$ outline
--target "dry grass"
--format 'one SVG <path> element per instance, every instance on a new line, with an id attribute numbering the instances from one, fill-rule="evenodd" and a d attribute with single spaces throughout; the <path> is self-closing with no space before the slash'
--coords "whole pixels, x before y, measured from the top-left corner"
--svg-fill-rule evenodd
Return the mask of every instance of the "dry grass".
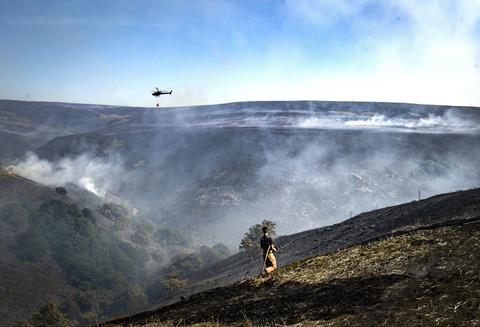
<path id="1" fill-rule="evenodd" d="M 138 322 L 135 326 L 161 327 L 186 326 L 209 327 L 232 326 L 242 327 L 253 326 L 480 326 L 480 228 L 477 224 L 472 226 L 448 227 L 419 231 L 362 246 L 357 246 L 333 253 L 303 260 L 282 268 L 269 280 L 255 279 L 226 288 L 218 294 L 203 295 L 183 305 L 164 311 L 161 318 L 149 318 L 147 323 Z M 238 312 L 250 304 L 248 312 L 240 320 Z M 269 316 L 267 312 L 282 313 L 284 318 Z M 302 291 L 306 297 L 319 296 L 319 303 L 303 297 Z M 264 302 L 271 301 L 274 308 L 270 312 Z M 206 314 L 218 318 L 205 319 Z M 185 320 L 178 320 L 179 315 Z"/>
<path id="2" fill-rule="evenodd" d="M 292 280 L 313 284 L 326 281 L 335 278 L 339 279 L 344 278 L 362 277 L 375 275 L 417 273 L 422 275 L 432 260 L 441 260 L 448 262 L 452 260 L 452 255 L 459 255 L 472 250 L 461 248 L 462 243 L 469 242 L 474 247 L 480 248 L 480 239 L 475 235 L 465 241 L 463 233 L 447 228 L 443 228 L 432 231 L 420 231 L 367 245 L 357 246 L 326 255 L 310 258 L 280 269 L 274 279 L 280 283 Z"/>

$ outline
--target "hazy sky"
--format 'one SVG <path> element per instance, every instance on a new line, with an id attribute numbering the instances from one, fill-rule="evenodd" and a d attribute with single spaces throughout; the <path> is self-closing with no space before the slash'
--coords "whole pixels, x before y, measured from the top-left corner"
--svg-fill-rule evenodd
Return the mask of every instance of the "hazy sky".
<path id="1" fill-rule="evenodd" d="M 174 89 L 173 95 L 161 99 L 161 105 L 187 105 L 252 100 L 348 100 L 408 102 L 480 106 L 480 0 L 237 0 L 174 0 L 170 1 L 152 0 L 0 0 L 0 98 L 126 105 L 153 106 L 155 101 L 149 92 L 156 86 L 162 89 Z"/>

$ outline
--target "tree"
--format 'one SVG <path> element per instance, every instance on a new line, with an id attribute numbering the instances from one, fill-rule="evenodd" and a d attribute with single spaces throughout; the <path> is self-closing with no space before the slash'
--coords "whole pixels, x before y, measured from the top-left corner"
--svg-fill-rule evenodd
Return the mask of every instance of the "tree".
<path id="1" fill-rule="evenodd" d="M 261 224 L 256 224 L 250 227 L 247 233 L 244 234 L 244 238 L 242 239 L 238 249 L 245 251 L 248 256 L 253 258 L 254 257 L 260 257 L 261 253 L 259 243 L 259 241 L 263 234 L 262 227 L 267 226 L 270 236 L 275 236 L 276 234 L 275 229 L 276 231 L 276 223 L 272 221 L 268 220 L 263 220 Z"/>
<path id="2" fill-rule="evenodd" d="M 124 217 L 122 216 L 114 221 L 113 230 L 118 232 L 121 231 L 127 230 L 130 224 L 130 220 L 128 217 Z"/>
<path id="3" fill-rule="evenodd" d="M 220 259 L 223 259 L 231 255 L 230 249 L 225 245 L 223 243 L 219 243 L 213 246 L 212 245 L 212 249 L 215 253 Z"/>
<path id="4" fill-rule="evenodd" d="M 157 229 L 154 234 L 154 237 L 156 241 L 162 245 L 176 245 L 183 246 L 187 247 L 192 245 L 192 242 L 190 238 L 186 235 L 180 231 L 176 230 L 162 229 Z"/>
<path id="5" fill-rule="evenodd" d="M 188 276 L 195 272 L 199 270 L 203 267 L 203 263 L 201 258 L 198 253 L 185 253 L 177 255 L 171 259 L 171 267 L 173 271 L 177 272 L 183 276 Z"/>
<path id="6" fill-rule="evenodd" d="M 18 327 L 68 327 L 72 326 L 71 322 L 69 321 L 61 311 L 55 303 L 49 303 L 41 307 L 39 311 L 34 313 L 29 321 L 20 321 L 15 325 Z"/>
<path id="7" fill-rule="evenodd" d="M 118 314 L 111 305 L 116 300 L 125 304 L 130 300 L 138 302 L 139 293 L 143 292 L 142 281 L 144 274 L 145 263 L 148 259 L 148 253 L 142 249 L 138 249 L 121 239 L 112 232 L 97 225 L 92 212 L 57 200 L 42 203 L 39 209 L 31 210 L 29 219 L 31 226 L 26 231 L 17 236 L 13 249 L 19 258 L 29 261 L 40 260 L 47 251 L 62 269 L 68 283 L 81 292 L 82 296 L 76 296 L 75 300 L 81 315 L 70 310 L 72 317 L 86 319 L 98 316 Z M 134 289 L 131 294 L 125 293 Z"/>
<path id="8" fill-rule="evenodd" d="M 104 204 L 98 209 L 99 213 L 112 220 L 115 221 L 123 217 L 128 217 L 128 213 L 127 209 L 126 209 L 120 205 L 110 202 L 111 203 L 106 203 Z"/>
<path id="9" fill-rule="evenodd" d="M 230 252 L 228 248 L 224 244 L 220 243 L 210 248 L 210 247 L 206 246 L 201 246 L 198 251 L 200 257 L 202 261 L 203 266 L 208 266 L 213 264 L 225 258 L 230 255 Z"/>
<path id="10" fill-rule="evenodd" d="M 67 195 L 67 190 L 63 187 L 56 187 L 55 190 L 58 194 L 66 196 L 64 195 Z"/>
<path id="11" fill-rule="evenodd" d="M 149 244 L 153 233 L 153 226 L 149 223 L 143 220 L 137 224 L 134 234 L 131 235 L 131 240 L 134 242 L 145 246 Z"/>
<path id="12" fill-rule="evenodd" d="M 186 286 L 187 284 L 188 286 L 188 280 L 180 277 L 174 274 L 171 274 L 167 279 L 165 282 L 165 284 L 168 290 L 175 290 Z"/>

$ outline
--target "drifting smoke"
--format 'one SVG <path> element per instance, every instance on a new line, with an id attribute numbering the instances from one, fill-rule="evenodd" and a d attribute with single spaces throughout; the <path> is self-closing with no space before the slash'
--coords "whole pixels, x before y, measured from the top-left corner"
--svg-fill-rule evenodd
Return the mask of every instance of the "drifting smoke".
<path id="1" fill-rule="evenodd" d="M 302 108 L 278 108 L 274 106 L 260 109 L 253 105 L 232 110 L 206 110 L 202 111 L 186 108 L 177 112 L 174 119 L 165 115 L 158 120 L 158 126 L 176 126 L 212 128 L 295 128 L 318 129 L 333 129 L 352 130 L 375 129 L 381 131 L 391 131 L 421 133 L 453 133 L 468 134 L 480 132 L 480 126 L 478 121 L 472 120 L 472 116 L 469 112 L 463 113 L 453 110 L 442 110 L 436 113 L 420 112 L 409 112 L 408 110 L 385 114 L 370 111 L 368 107 L 357 109 L 366 104 L 357 104 L 348 106 L 339 110 L 327 110 L 308 103 Z"/>
<path id="2" fill-rule="evenodd" d="M 389 119 L 384 115 L 374 114 L 366 120 L 349 120 L 345 122 L 345 126 L 360 127 L 376 127 L 395 128 L 404 131 L 413 131 L 439 133 L 472 133 L 480 130 L 480 126 L 472 122 L 466 121 L 454 115 L 451 111 L 447 111 L 444 115 L 436 115 L 430 114 L 426 117 L 393 118 Z"/>
<path id="3" fill-rule="evenodd" d="M 248 227 L 269 217 L 276 220 L 279 234 L 287 234 L 339 222 L 362 212 L 417 199 L 419 190 L 423 197 L 480 186 L 479 116 L 476 109 L 363 103 L 268 102 L 259 103 L 229 104 L 209 107 L 140 112 L 139 120 L 126 123 L 117 134 L 114 128 L 107 135 L 97 134 L 81 141 L 95 147 L 97 141 L 107 139 L 115 150 L 103 158 L 92 152 L 49 161 L 30 154 L 14 167 L 18 173 L 41 183 L 58 186 L 73 183 L 100 196 L 112 193 L 138 207 L 148 208 L 148 219 L 164 227 L 189 231 L 201 243 L 209 245 L 222 242 L 234 249 Z M 56 152 L 56 142 L 40 150 L 43 155 Z"/>
<path id="4" fill-rule="evenodd" d="M 257 173 L 257 183 L 264 191 L 263 196 L 242 206 L 231 209 L 220 224 L 212 228 L 216 235 L 228 235 L 236 241 L 243 235 L 234 231 L 244 231 L 248 225 L 261 221 L 263 217 L 275 217 L 280 234 L 288 234 L 339 222 L 359 213 L 414 200 L 417 200 L 419 190 L 423 198 L 446 192 L 479 187 L 480 183 L 480 151 L 473 140 L 454 141 L 446 135 L 434 135 L 425 139 L 419 144 L 414 144 L 419 136 L 398 134 L 392 137 L 384 135 L 346 135 L 350 140 L 319 138 L 312 141 L 300 149 L 295 148 L 294 144 L 285 144 L 285 148 L 267 153 L 267 161 Z M 435 149 L 434 143 L 442 152 Z"/>
<path id="5" fill-rule="evenodd" d="M 53 162 L 39 158 L 35 153 L 28 152 L 23 161 L 19 162 L 13 166 L 14 171 L 18 174 L 42 184 L 50 186 L 64 186 L 68 184 L 73 184 L 95 194 L 100 197 L 104 197 L 108 193 L 115 192 L 121 184 L 121 178 L 126 176 L 123 164 L 119 157 L 112 157 L 105 159 L 95 157 L 91 154 L 86 153 L 73 158 L 64 158 Z"/>

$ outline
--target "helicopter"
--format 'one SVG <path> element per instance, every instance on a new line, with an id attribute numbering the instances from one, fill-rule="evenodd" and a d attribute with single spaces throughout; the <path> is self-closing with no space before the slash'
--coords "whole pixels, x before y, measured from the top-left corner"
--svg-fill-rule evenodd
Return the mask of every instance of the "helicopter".
<path id="1" fill-rule="evenodd" d="M 165 91 L 167 90 L 159 90 L 158 87 L 155 87 L 155 90 L 151 92 L 152 96 L 156 97 L 157 99 L 157 101 L 156 106 L 159 107 L 158 98 L 159 96 L 164 95 L 171 95 L 173 91 L 174 90 Z"/>

